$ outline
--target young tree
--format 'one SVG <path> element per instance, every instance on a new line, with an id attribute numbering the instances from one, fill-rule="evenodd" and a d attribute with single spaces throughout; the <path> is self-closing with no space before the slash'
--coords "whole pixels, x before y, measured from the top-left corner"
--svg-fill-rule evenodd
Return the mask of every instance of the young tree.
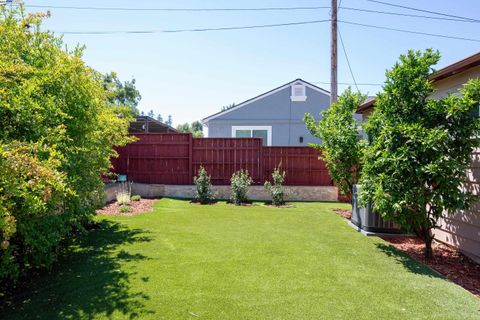
<path id="1" fill-rule="evenodd" d="M 353 93 L 349 87 L 327 111 L 323 111 L 321 120 L 317 123 L 312 115 L 306 113 L 304 120 L 308 129 L 312 135 L 321 139 L 321 144 L 313 146 L 322 151 L 321 159 L 325 162 L 330 175 L 340 189 L 342 193 L 348 195 L 352 194 L 353 186 L 358 181 L 362 158 L 365 142 L 358 138 L 358 125 L 353 116 L 357 108 L 363 101 L 365 97 L 359 93 Z"/>
<path id="2" fill-rule="evenodd" d="M 158 114 L 156 118 L 157 120 L 158 121 L 162 123 L 163 123 L 163 119 L 161 115 L 162 114 Z"/>
<path id="3" fill-rule="evenodd" d="M 167 124 L 168 126 L 172 126 L 173 124 L 172 116 L 170 115 L 168 115 L 167 121 L 164 123 Z"/>
<path id="4" fill-rule="evenodd" d="M 413 232 L 425 242 L 425 258 L 432 258 L 432 229 L 438 227 L 438 220 L 445 214 L 452 214 L 455 210 L 468 208 L 474 196 L 462 186 L 466 179 L 466 172 L 471 160 L 471 152 L 480 145 L 477 139 L 472 139 L 479 134 L 479 119 L 471 114 L 474 110 L 478 115 L 480 95 L 480 82 L 474 79 L 464 86 L 458 95 L 451 95 L 439 100 L 428 98 L 435 91 L 429 78 L 433 67 L 440 59 L 439 52 L 429 49 L 424 52 L 410 51 L 405 55 L 400 56 L 400 61 L 386 73 L 387 79 L 384 86 L 384 92 L 377 95 L 375 110 L 365 127 L 371 139 L 371 143 L 366 149 L 361 181 L 362 187 L 361 200 L 372 202 L 373 208 L 385 218 L 396 222 L 408 231 Z"/>
<path id="5" fill-rule="evenodd" d="M 196 186 L 196 197 L 198 201 L 202 204 L 207 204 L 211 202 L 214 198 L 214 194 L 212 189 L 211 178 L 208 174 L 206 170 L 202 165 L 198 172 L 198 176 L 193 177 L 193 181 Z"/>

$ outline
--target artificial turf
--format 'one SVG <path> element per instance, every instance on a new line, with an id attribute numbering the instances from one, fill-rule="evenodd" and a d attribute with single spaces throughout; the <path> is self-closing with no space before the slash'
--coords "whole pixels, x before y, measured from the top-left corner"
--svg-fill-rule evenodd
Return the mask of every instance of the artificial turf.
<path id="1" fill-rule="evenodd" d="M 203 206 L 180 200 L 164 199 L 157 201 L 154 212 L 128 217 L 101 216 L 97 218 L 102 228 L 92 230 L 78 240 L 64 253 L 54 269 L 34 277 L 9 300 L 0 311 L 0 317 L 8 319 L 128 319 L 132 318 L 145 319 L 480 319 L 480 300 L 462 288 L 452 283 L 375 237 L 367 238 L 349 227 L 344 219 L 332 212 L 333 208 L 348 208 L 346 204 L 330 203 L 294 203 L 292 208 L 274 208 L 257 203 L 252 206 L 237 207 L 223 203 Z"/>

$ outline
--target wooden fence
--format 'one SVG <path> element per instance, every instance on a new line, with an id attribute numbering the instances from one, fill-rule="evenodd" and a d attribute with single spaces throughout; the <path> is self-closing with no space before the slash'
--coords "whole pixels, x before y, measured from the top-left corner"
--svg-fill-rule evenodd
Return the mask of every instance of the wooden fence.
<path id="1" fill-rule="evenodd" d="M 191 134 L 147 134 L 134 134 L 140 140 L 118 149 L 120 157 L 112 160 L 115 173 L 126 174 L 130 181 L 145 183 L 186 185 L 191 184 L 200 167 L 205 167 L 214 185 L 228 185 L 232 174 L 241 169 L 248 170 L 255 184 L 262 184 L 269 179 L 275 167 L 281 165 L 282 170 L 286 171 L 286 185 L 321 186 L 331 186 L 333 183 L 322 161 L 318 159 L 320 152 L 310 147 L 263 147 L 261 138 L 192 138 Z"/>

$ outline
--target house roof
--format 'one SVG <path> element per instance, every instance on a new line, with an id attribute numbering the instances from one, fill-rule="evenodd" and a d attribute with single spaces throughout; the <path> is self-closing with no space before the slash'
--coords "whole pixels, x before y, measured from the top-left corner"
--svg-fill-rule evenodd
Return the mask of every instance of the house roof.
<path id="1" fill-rule="evenodd" d="M 129 132 L 132 133 L 138 132 L 160 133 L 178 133 L 178 131 L 172 127 L 153 118 L 148 116 L 137 116 L 135 121 L 130 123 Z"/>
<path id="2" fill-rule="evenodd" d="M 295 83 L 300 82 L 306 86 L 314 90 L 318 91 L 327 95 L 330 95 L 330 92 L 324 89 L 314 85 L 299 78 L 292 81 L 271 90 L 259 95 L 252 98 L 244 101 L 232 108 L 220 111 L 201 120 L 203 124 L 207 125 L 209 121 L 220 116 L 243 107 L 258 100 L 273 94 L 282 90 L 290 86 Z"/>
<path id="3" fill-rule="evenodd" d="M 437 71 L 430 76 L 430 80 L 434 83 L 465 71 L 469 69 L 480 65 L 480 51 L 474 54 L 454 63 L 447 66 Z M 357 113 L 361 114 L 370 109 L 374 107 L 375 99 L 368 99 L 361 105 L 359 107 L 356 112 Z"/>

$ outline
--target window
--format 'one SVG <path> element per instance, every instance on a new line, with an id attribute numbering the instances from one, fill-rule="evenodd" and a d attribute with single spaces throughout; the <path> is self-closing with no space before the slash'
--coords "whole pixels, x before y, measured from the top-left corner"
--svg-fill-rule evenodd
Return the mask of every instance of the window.
<path id="1" fill-rule="evenodd" d="M 272 142 L 272 126 L 232 126 L 232 137 L 241 138 L 262 138 L 264 145 L 270 146 Z"/>
<path id="2" fill-rule="evenodd" d="M 300 82 L 297 82 L 291 86 L 291 101 L 306 101 L 306 88 L 304 84 Z"/>

